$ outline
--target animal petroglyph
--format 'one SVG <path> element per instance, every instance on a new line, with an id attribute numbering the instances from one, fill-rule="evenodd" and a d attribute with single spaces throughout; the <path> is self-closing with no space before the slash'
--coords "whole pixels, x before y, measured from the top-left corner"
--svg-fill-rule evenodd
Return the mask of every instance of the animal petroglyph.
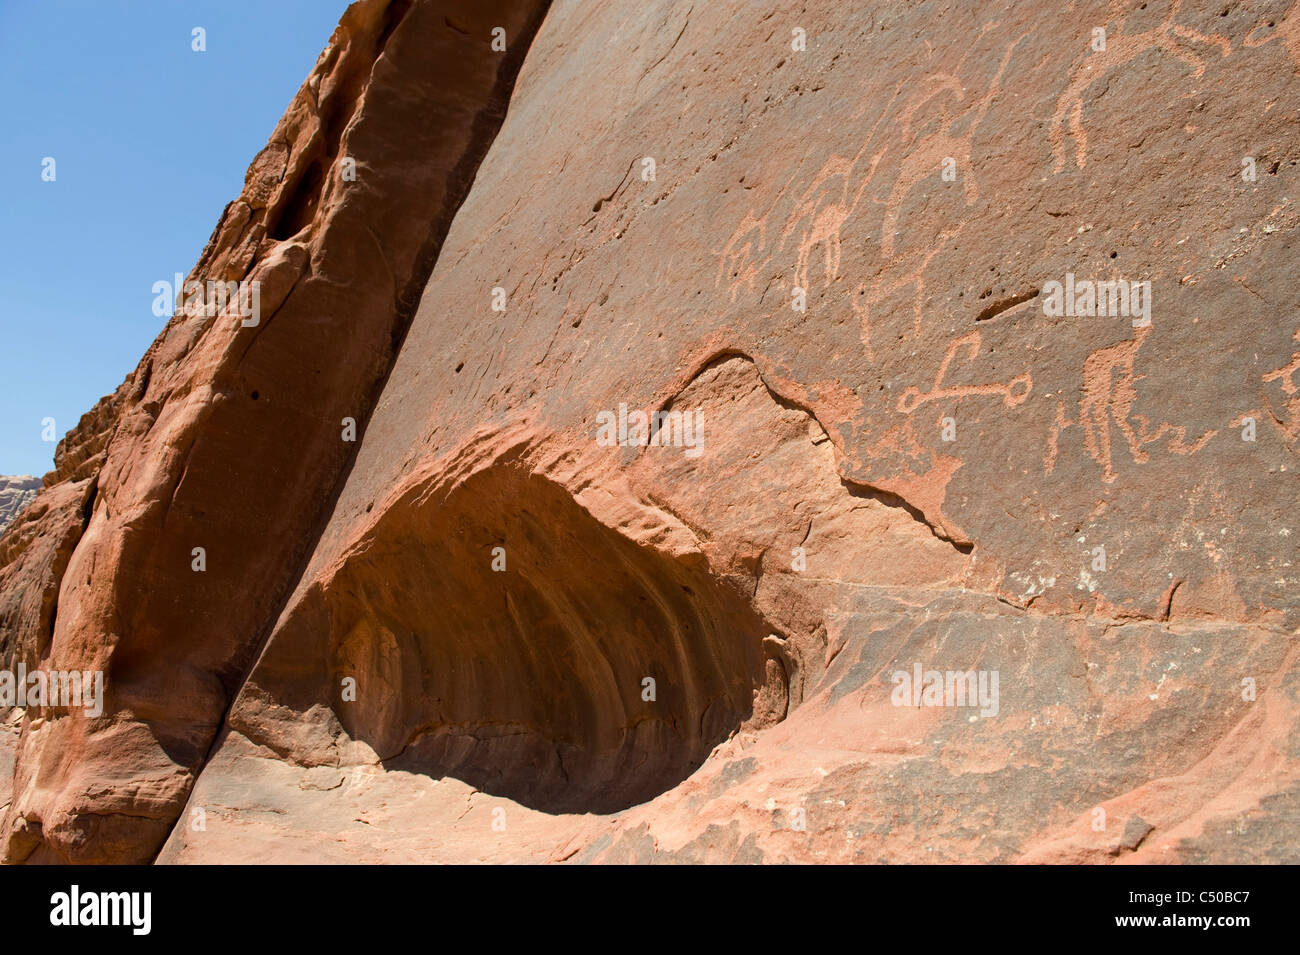
<path id="1" fill-rule="evenodd" d="M 888 113 L 897 95 L 897 91 L 877 118 L 852 160 L 836 155 L 830 157 L 801 196 L 783 229 L 781 240 L 781 249 L 800 223 L 807 223 L 799 238 L 794 284 L 802 288 L 809 288 L 808 264 L 814 250 L 819 245 L 823 246 L 825 280 L 828 285 L 837 278 L 841 256 L 841 236 L 844 223 L 854 214 L 873 180 L 876 169 L 888 147 L 883 147 L 872 156 L 856 190 L 852 185 L 861 162 L 870 145 L 881 122 Z"/>
<path id="2" fill-rule="evenodd" d="M 943 398 L 959 398 L 986 395 L 999 395 L 1006 407 L 1013 408 L 1023 403 L 1032 389 L 1032 377 L 1028 372 L 1017 376 L 1004 383 L 973 384 L 944 386 L 944 381 L 953 360 L 964 347 L 967 351 L 966 362 L 972 362 L 977 358 L 982 341 L 981 333 L 975 330 L 954 341 L 948 348 L 929 391 L 923 392 L 915 386 L 910 386 L 904 391 L 897 404 L 898 410 L 908 415 L 925 403 Z"/>
<path id="3" fill-rule="evenodd" d="M 965 89 L 954 74 L 938 73 L 926 78 L 921 90 L 902 111 L 901 130 L 910 144 L 885 203 L 881 242 L 882 253 L 887 257 L 893 254 L 897 223 L 902 203 L 919 183 L 938 174 L 945 159 L 954 159 L 959 169 L 967 204 L 974 202 L 979 194 L 977 179 L 970 164 L 974 137 L 999 89 L 1000 82 L 1013 53 L 1023 36 L 1008 47 L 984 95 L 972 105 L 954 112 L 952 100 L 965 98 Z M 933 130 L 915 141 L 913 132 L 918 113 L 931 102 L 938 106 L 938 120 L 927 114 L 920 126 Z M 971 114 L 964 132 L 954 134 L 953 129 L 962 123 Z"/>
<path id="4" fill-rule="evenodd" d="M 742 220 L 722 250 L 717 284 L 725 285 L 729 290 L 730 302 L 734 304 L 741 287 L 753 292 L 755 279 L 771 257 L 759 257 L 766 245 L 766 221 L 755 216 L 751 210 Z"/>
<path id="5" fill-rule="evenodd" d="M 1263 375 L 1262 380 L 1266 383 L 1277 382 L 1287 397 L 1287 413 L 1288 421 L 1284 422 L 1274 416 L 1289 443 L 1293 443 L 1300 440 L 1300 385 L 1295 378 L 1300 371 L 1300 352 L 1294 352 L 1289 363 Z M 1294 339 L 1300 343 L 1300 330 L 1296 331 Z"/>
<path id="6" fill-rule="evenodd" d="M 1207 35 L 1174 22 L 1181 0 L 1172 0 L 1164 21 L 1149 31 L 1124 34 L 1124 25 L 1132 14 L 1123 14 L 1121 3 L 1111 0 L 1108 17 L 1117 23 L 1115 30 L 1107 35 L 1105 50 L 1095 51 L 1090 49 L 1077 59 L 1072 68 L 1072 77 L 1059 99 L 1049 127 L 1049 139 L 1054 157 L 1054 173 L 1062 172 L 1066 164 L 1066 137 L 1063 127 L 1068 117 L 1069 131 L 1075 142 L 1074 161 L 1081 170 L 1087 162 L 1087 136 L 1082 117 L 1084 95 L 1093 85 L 1106 79 L 1145 52 L 1156 49 L 1165 51 L 1191 65 L 1197 79 L 1204 74 L 1207 60 L 1188 45 L 1192 43 L 1217 47 L 1225 58 L 1231 51 L 1230 40 L 1217 35 Z"/>
<path id="7" fill-rule="evenodd" d="M 861 338 L 869 360 L 875 360 L 871 337 L 871 315 L 874 308 L 890 296 L 912 285 L 912 335 L 919 336 L 921 328 L 922 306 L 925 288 L 925 275 L 932 259 L 942 250 L 946 243 L 961 231 L 964 224 L 943 233 L 932 247 L 911 254 L 901 261 L 897 257 L 887 271 L 870 282 L 860 284 L 852 301 L 852 310 L 861 323 Z"/>
<path id="8" fill-rule="evenodd" d="M 1123 436 L 1135 463 L 1146 463 L 1150 458 L 1143 448 L 1169 435 L 1167 449 L 1174 454 L 1187 455 L 1197 453 L 1218 431 L 1208 431 L 1188 445 L 1186 427 L 1173 425 L 1166 421 L 1152 428 L 1147 418 L 1133 411 L 1138 396 L 1135 383 L 1143 377 L 1135 374 L 1135 363 L 1138 352 L 1151 333 L 1151 325 L 1136 329 L 1135 337 L 1094 351 L 1086 359 L 1083 366 L 1082 397 L 1079 410 L 1080 423 L 1084 430 L 1084 446 L 1087 453 L 1103 467 L 1103 482 L 1112 483 L 1117 475 L 1113 465 L 1111 437 L 1111 421 Z"/>

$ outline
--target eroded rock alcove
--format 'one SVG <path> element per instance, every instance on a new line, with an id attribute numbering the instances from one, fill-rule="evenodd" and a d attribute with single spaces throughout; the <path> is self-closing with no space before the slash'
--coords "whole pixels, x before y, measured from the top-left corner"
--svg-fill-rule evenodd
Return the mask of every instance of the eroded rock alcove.
<path id="1" fill-rule="evenodd" d="M 752 713 L 754 692 L 765 680 L 763 641 L 770 631 L 733 582 L 714 575 L 700 554 L 680 559 L 637 544 L 588 515 L 565 489 L 521 464 L 505 462 L 470 476 L 447 491 L 418 486 L 389 508 L 352 551 L 324 591 L 313 595 L 285 627 L 285 637 L 325 620 L 330 631 L 327 686 L 336 690 L 333 708 L 347 736 L 371 746 L 385 766 L 459 778 L 479 788 L 548 811 L 610 812 L 645 800 L 680 781 Z M 355 680 L 355 703 L 340 696 L 347 679 Z M 283 654 L 263 662 L 273 672 L 282 664 Z M 279 673 L 278 685 L 296 684 Z"/>

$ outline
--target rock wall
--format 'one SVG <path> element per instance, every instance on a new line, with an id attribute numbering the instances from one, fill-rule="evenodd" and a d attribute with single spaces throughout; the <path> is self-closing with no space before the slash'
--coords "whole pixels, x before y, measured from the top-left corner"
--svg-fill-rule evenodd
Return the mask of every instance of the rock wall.
<path id="1" fill-rule="evenodd" d="M 222 316 L 176 316 L 151 348 L 116 408 L 116 422 L 97 470 L 93 508 L 62 578 L 52 637 L 40 656 L 51 668 L 103 670 L 109 690 L 109 713 L 95 721 L 70 713 L 28 713 L 17 758 L 14 798 L 7 815 L 9 859 L 134 862 L 150 859 L 171 827 L 247 667 L 312 544 L 356 444 L 342 439 L 350 421 L 364 426 L 449 224 L 505 111 L 511 85 L 545 4 L 443 4 L 369 1 L 349 7 L 331 41 L 246 176 L 243 194 L 227 207 L 192 276 L 201 280 L 260 282 L 260 320 L 254 324 Z M 517 39 L 513 51 L 497 55 L 463 41 L 500 23 Z M 351 160 L 356 178 L 344 176 L 343 160 Z"/>
<path id="2" fill-rule="evenodd" d="M 1295 510 L 1300 429 L 1300 294 L 1294 285 L 1300 141 L 1300 4 L 1077 3 L 1048 17 L 1028 2 L 993 9 L 956 0 L 857 7 L 659 1 L 634 4 L 555 3 L 531 42 L 506 115 L 458 209 L 436 204 L 448 224 L 407 329 L 363 374 L 355 344 L 332 366 L 330 336 L 357 313 L 350 295 L 376 269 L 328 268 L 329 209 L 367 219 L 380 202 L 291 202 L 322 229 L 266 226 L 267 281 L 310 260 L 327 343 L 306 347 L 283 305 L 272 323 L 295 343 L 229 366 L 177 348 L 147 429 L 124 414 L 100 475 L 95 508 L 60 589 L 52 652 L 107 664 L 116 716 L 107 729 L 73 717 L 25 723 L 9 820 L 10 858 L 136 860 L 199 862 L 255 857 L 292 861 L 1294 861 L 1300 844 Z M 430 172 L 407 128 L 377 114 L 375 171 Z M 348 379 L 283 393 L 307 355 Z M 503 11 L 482 17 L 448 48 L 474 57 Z M 358 405 L 367 424 L 352 456 L 332 423 Z M 412 68 L 391 80 L 406 103 L 439 85 Z M 1144 293 L 1121 297 L 1088 300 L 1081 284 L 1124 280 Z M 419 48 L 441 32 L 401 32 L 428 5 L 414 4 L 391 37 Z M 417 192 L 403 177 L 392 186 L 418 235 Z M 187 548 L 207 540 L 209 571 L 195 584 Z M 665 424 L 648 445 L 637 440 L 637 412 Z M 235 204 L 217 234 L 257 227 Z M 396 225 L 370 225 L 392 262 Z"/>

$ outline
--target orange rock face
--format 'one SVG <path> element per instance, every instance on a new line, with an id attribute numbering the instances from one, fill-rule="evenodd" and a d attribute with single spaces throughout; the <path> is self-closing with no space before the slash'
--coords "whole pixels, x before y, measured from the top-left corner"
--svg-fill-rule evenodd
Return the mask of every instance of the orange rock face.
<path id="1" fill-rule="evenodd" d="M 245 671 L 304 561 L 355 446 L 342 438 L 350 422 L 365 422 L 451 220 L 501 117 L 530 32 L 541 19 L 541 5 L 485 4 L 469 18 L 447 19 L 453 5 L 364 2 L 351 6 L 318 63 L 249 171 L 242 196 L 228 206 L 192 278 L 260 283 L 260 320 L 178 315 L 155 342 L 119 402 L 98 470 L 93 508 L 62 576 L 57 617 L 40 657 L 50 668 L 103 670 L 111 716 L 29 713 L 18 754 L 9 828 L 22 834 L 9 857 L 77 861 L 143 861 L 155 854 L 179 812 Z M 491 57 L 463 42 L 464 35 L 501 23 L 517 38 L 515 52 Z"/>
<path id="2" fill-rule="evenodd" d="M 1300 53 L 1292 41 L 1300 3 L 1255 11 L 1165 3 L 1038 16 L 971 5 L 817 13 L 783 4 L 460 4 L 354 4 L 223 218 L 193 277 L 261 282 L 261 323 L 174 318 L 132 377 L 69 435 L 44 491 L 0 542 L 0 644 L 12 662 L 106 673 L 105 715 L 42 706 L 23 713 L 5 829 L 9 861 L 1158 862 L 1296 861 L 1300 685 L 1296 679 L 1300 301 L 1294 282 Z"/>

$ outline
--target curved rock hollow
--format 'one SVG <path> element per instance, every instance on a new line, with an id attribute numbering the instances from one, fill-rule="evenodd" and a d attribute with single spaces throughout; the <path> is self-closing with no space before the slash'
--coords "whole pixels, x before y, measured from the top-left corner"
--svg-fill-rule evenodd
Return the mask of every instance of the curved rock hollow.
<path id="1" fill-rule="evenodd" d="M 762 641 L 768 630 L 734 584 L 712 575 L 701 555 L 681 560 L 632 542 L 594 519 L 557 484 L 518 465 L 499 463 L 447 488 L 416 488 L 406 493 L 359 542 L 309 610 L 302 610 L 280 634 L 292 643 L 294 626 L 328 621 L 327 684 L 341 701 L 346 678 L 355 680 L 355 701 L 334 706 L 347 735 L 370 745 L 385 765 L 455 776 L 481 789 L 552 811 L 610 811 L 640 802 L 678 782 L 751 713 L 753 691 L 764 675 Z"/>
<path id="2" fill-rule="evenodd" d="M 803 700 L 824 671 L 825 625 L 817 611 L 816 576 L 794 573 L 789 553 L 807 543 L 847 581 L 940 586 L 966 570 L 966 555 L 903 510 L 846 486 L 837 474 L 831 442 L 812 416 L 771 392 L 747 356 L 723 355 L 708 361 L 665 407 L 688 407 L 717 436 L 694 458 L 673 447 L 592 450 L 548 462 L 545 450 L 504 443 L 507 450 L 412 481 L 352 543 L 338 564 L 285 615 L 233 713 L 231 724 L 253 740 L 306 765 L 337 763 L 339 744 L 303 743 L 303 714 L 317 706 L 333 714 L 328 734 L 368 746 L 384 767 L 453 777 L 545 812 L 612 812 L 645 801 L 681 781 L 734 731 L 772 726 Z M 747 485 L 730 480 L 743 470 Z"/>

